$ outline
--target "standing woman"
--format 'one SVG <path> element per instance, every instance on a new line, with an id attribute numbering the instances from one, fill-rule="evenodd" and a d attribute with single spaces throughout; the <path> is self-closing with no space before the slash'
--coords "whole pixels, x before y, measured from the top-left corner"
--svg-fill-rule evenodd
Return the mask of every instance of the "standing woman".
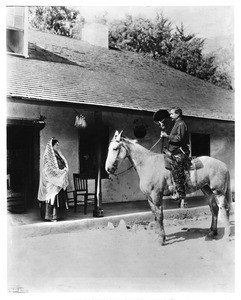
<path id="1" fill-rule="evenodd" d="M 56 221 L 63 218 L 66 214 L 66 209 L 68 209 L 67 198 L 68 175 L 68 164 L 65 158 L 61 152 L 59 146 L 59 142 L 56 138 L 51 138 L 46 147 L 43 158 L 43 164 L 40 176 L 40 181 L 38 195 L 38 199 L 40 202 L 41 218 L 47 221 Z"/>

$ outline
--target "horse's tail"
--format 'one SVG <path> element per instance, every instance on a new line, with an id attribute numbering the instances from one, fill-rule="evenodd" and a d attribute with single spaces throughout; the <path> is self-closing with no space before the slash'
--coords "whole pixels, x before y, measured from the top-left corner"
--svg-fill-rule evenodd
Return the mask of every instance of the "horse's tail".
<path id="1" fill-rule="evenodd" d="M 229 210 L 231 207 L 232 199 L 231 184 L 230 179 L 230 175 L 229 171 L 227 171 L 226 184 L 227 184 L 226 189 L 225 196 Z"/>

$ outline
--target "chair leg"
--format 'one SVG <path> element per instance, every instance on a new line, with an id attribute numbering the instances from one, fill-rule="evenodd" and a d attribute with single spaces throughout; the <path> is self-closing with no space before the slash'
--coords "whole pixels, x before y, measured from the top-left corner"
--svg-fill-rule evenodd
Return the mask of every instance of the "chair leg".
<path id="1" fill-rule="evenodd" d="M 84 213 L 86 216 L 87 212 L 87 201 L 88 197 L 86 194 L 84 197 Z"/>
<path id="2" fill-rule="evenodd" d="M 74 199 L 74 212 L 77 212 L 77 197 L 75 194 Z"/>

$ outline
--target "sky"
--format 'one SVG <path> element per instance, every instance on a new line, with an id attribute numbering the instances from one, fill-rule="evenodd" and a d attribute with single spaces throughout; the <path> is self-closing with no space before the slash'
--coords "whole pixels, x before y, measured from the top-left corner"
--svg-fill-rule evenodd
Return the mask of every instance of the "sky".
<path id="1" fill-rule="evenodd" d="M 181 26 L 180 25 L 182 21 L 188 33 L 194 33 L 198 36 L 205 38 L 210 38 L 220 36 L 233 36 L 234 24 L 234 9 L 230 6 L 96 6 L 92 7 L 84 6 L 79 8 L 81 15 L 88 21 L 93 20 L 95 16 L 99 16 L 107 12 L 108 20 L 119 19 L 123 18 L 127 13 L 136 16 L 144 16 L 150 18 L 154 18 L 157 10 L 162 10 L 165 17 L 169 19 L 175 25 Z"/>
<path id="2" fill-rule="evenodd" d="M 193 1 L 189 0 L 137 0 L 97 0 L 52 0 L 51 3 L 47 0 L 36 1 L 26 0 L 5 0 L 5 5 L 23 5 L 34 6 L 39 5 L 44 6 L 55 5 L 74 6 L 80 9 L 81 14 L 87 21 L 92 19 L 93 20 L 95 16 L 102 15 L 106 12 L 108 13 L 108 19 L 111 20 L 118 18 L 123 18 L 128 13 L 134 16 L 142 15 L 150 18 L 154 17 L 157 9 L 162 9 L 164 16 L 171 20 L 174 25 L 180 25 L 182 21 L 188 33 L 193 33 L 202 38 L 209 38 L 223 36 L 234 36 L 234 11 L 237 11 L 239 0 L 197 0 Z"/>

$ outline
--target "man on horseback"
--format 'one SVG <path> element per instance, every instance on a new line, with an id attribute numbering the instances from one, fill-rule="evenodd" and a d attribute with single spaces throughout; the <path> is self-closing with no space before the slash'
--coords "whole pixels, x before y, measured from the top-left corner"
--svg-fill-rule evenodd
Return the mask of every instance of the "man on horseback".
<path id="1" fill-rule="evenodd" d="M 175 107 L 170 110 L 170 115 L 171 119 L 175 122 L 173 127 L 169 135 L 165 131 L 161 131 L 160 137 L 164 137 L 168 139 L 167 147 L 167 151 L 169 151 L 172 159 L 171 170 L 172 175 L 176 186 L 178 196 L 176 197 L 179 202 L 179 207 L 184 205 L 184 200 L 186 196 L 185 185 L 185 171 L 187 163 L 188 157 L 190 153 L 188 145 L 189 143 L 189 136 L 187 124 L 185 122 L 182 117 L 182 111 L 179 107 Z"/>

